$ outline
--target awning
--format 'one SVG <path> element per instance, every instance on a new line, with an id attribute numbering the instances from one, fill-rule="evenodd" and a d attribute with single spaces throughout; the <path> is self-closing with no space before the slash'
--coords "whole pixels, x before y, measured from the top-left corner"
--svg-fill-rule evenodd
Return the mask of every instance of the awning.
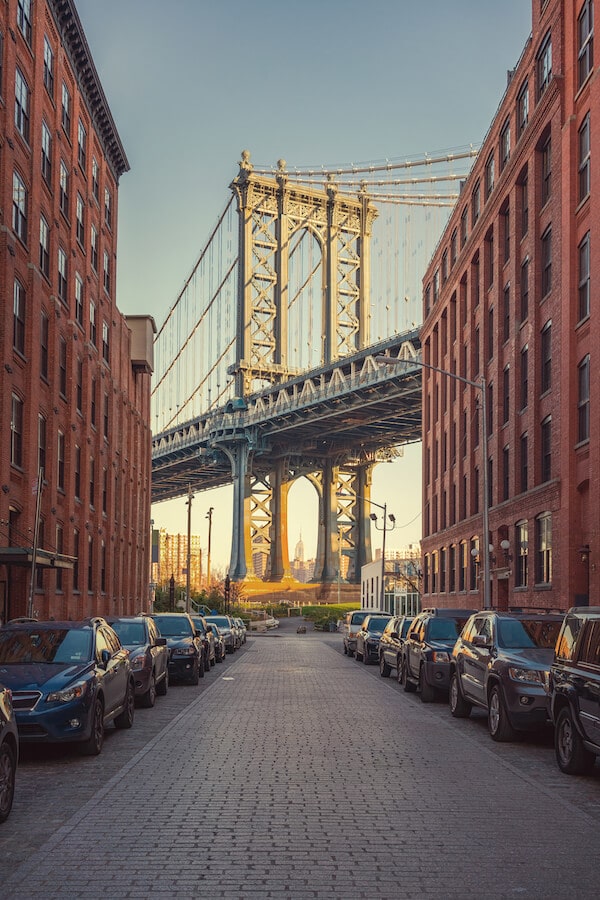
<path id="1" fill-rule="evenodd" d="M 74 565 L 77 561 L 76 558 L 57 553 L 52 551 L 39 548 L 36 552 L 35 559 L 36 568 L 50 568 L 73 569 Z M 10 546 L 8 547 L 0 547 L 0 565 L 13 565 L 25 567 L 31 567 L 33 560 L 33 547 L 26 548 Z"/>

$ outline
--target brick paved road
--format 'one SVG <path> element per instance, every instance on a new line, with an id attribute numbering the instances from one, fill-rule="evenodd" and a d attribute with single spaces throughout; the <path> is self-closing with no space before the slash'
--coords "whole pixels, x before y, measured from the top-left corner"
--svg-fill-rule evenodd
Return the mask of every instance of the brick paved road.
<path id="1" fill-rule="evenodd" d="M 544 898 L 589 900 L 598 896 L 598 810 L 600 771 L 586 779 L 555 778 L 549 742 L 500 746 L 487 740 L 480 721 L 455 722 L 442 704 L 425 706 L 371 669 L 341 655 L 338 636 L 284 633 L 250 639 L 245 653 L 217 673 L 205 690 L 113 775 L 14 875 L 0 884 L 1 898 L 148 898 L 429 898 Z"/>

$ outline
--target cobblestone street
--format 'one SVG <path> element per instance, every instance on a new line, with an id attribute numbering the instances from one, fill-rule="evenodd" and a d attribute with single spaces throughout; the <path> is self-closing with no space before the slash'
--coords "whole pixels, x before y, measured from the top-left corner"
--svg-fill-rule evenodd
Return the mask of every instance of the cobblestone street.
<path id="1" fill-rule="evenodd" d="M 548 898 L 596 898 L 600 769 L 587 779 L 568 778 L 556 770 L 549 740 L 507 745 L 492 744 L 480 720 L 454 721 L 443 704 L 423 705 L 416 696 L 404 694 L 393 680 L 342 655 L 339 635 L 296 635 L 287 622 L 278 633 L 249 638 L 244 652 L 207 676 L 202 691 L 129 758 L 103 779 L 104 754 L 86 764 L 99 788 L 16 869 L 3 847 L 1 898 L 151 897 L 272 898 Z M 3 827 L 0 846 L 27 817 L 26 800 L 17 787 L 14 814 Z M 164 702 L 181 698 L 188 689 L 173 687 Z M 68 769 L 62 772 L 62 790 L 67 793 Z"/>

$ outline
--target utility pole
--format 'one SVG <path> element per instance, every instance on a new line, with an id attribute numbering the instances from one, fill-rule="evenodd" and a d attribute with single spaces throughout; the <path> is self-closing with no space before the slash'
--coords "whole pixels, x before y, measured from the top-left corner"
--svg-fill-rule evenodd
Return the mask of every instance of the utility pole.
<path id="1" fill-rule="evenodd" d="M 191 484 L 188 487 L 188 500 L 185 502 L 188 507 L 187 530 L 187 558 L 186 581 L 186 611 L 189 615 L 191 609 L 190 582 L 191 570 L 191 514 L 193 495 L 191 488 Z"/>
<path id="2" fill-rule="evenodd" d="M 208 519 L 208 536 L 207 559 L 207 593 L 210 589 L 210 579 L 211 557 L 211 543 L 212 521 L 212 516 L 214 509 L 213 507 L 210 507 L 205 517 Z"/>

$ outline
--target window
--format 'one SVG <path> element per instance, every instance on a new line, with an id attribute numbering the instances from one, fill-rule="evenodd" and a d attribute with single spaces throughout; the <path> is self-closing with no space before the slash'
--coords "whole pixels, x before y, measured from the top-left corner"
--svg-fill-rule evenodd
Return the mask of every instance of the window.
<path id="1" fill-rule="evenodd" d="M 509 340 L 510 336 L 510 284 L 507 284 L 504 289 L 503 294 L 503 341 L 505 342 Z"/>
<path id="2" fill-rule="evenodd" d="M 42 122 L 41 160 L 41 170 L 43 178 L 49 187 L 51 187 L 52 167 L 52 137 L 49 129 L 45 122 Z"/>
<path id="3" fill-rule="evenodd" d="M 110 333 L 108 323 L 105 321 L 103 321 L 102 328 L 102 355 L 104 360 L 107 364 L 110 363 Z"/>
<path id="4" fill-rule="evenodd" d="M 105 223 L 110 229 L 112 221 L 112 201 L 111 194 L 108 188 L 109 187 L 105 187 L 104 196 L 104 213 Z"/>
<path id="5" fill-rule="evenodd" d="M 526 408 L 528 404 L 528 347 L 527 345 L 522 348 L 520 356 L 520 409 L 522 410 Z"/>
<path id="6" fill-rule="evenodd" d="M 96 428 L 96 379 L 92 377 L 91 384 L 91 389 L 90 412 L 90 421 L 92 426 Z"/>
<path id="7" fill-rule="evenodd" d="M 521 237 L 524 237 L 528 232 L 528 211 L 529 207 L 528 200 L 528 176 L 525 174 L 519 183 L 521 206 Z"/>
<path id="8" fill-rule="evenodd" d="M 589 194 L 590 190 L 590 117 L 588 112 L 578 132 L 579 140 L 579 161 L 578 165 L 579 181 L 579 202 L 583 201 Z"/>
<path id="9" fill-rule="evenodd" d="M 502 465 L 502 497 L 503 501 L 508 500 L 510 495 L 510 454 L 509 447 L 507 446 L 503 448 Z"/>
<path id="10" fill-rule="evenodd" d="M 77 444 L 74 449 L 74 497 L 81 500 L 81 448 Z"/>
<path id="11" fill-rule="evenodd" d="M 67 346 L 65 338 L 61 336 L 59 340 L 59 391 L 61 396 L 66 400 L 67 390 Z"/>
<path id="12" fill-rule="evenodd" d="M 585 0 L 578 18 L 577 29 L 578 27 L 578 82 L 580 88 L 585 82 L 593 67 L 593 0 Z"/>
<path id="13" fill-rule="evenodd" d="M 10 457 L 10 464 L 21 468 L 23 461 L 23 422 L 24 418 L 23 409 L 23 402 L 19 396 L 13 393 L 11 405 L 11 434 Z"/>
<path id="14" fill-rule="evenodd" d="M 94 225 L 92 225 L 90 235 L 90 248 L 91 264 L 93 269 L 97 272 L 98 268 L 98 234 L 97 230 Z"/>
<path id="15" fill-rule="evenodd" d="M 510 120 L 507 119 L 502 128 L 500 135 L 500 171 L 502 172 L 509 160 L 510 156 Z"/>
<path id="16" fill-rule="evenodd" d="M 441 267 L 442 277 L 442 284 L 446 283 L 448 276 L 448 251 L 449 250 L 445 249 L 442 256 L 442 263 Z"/>
<path id="17" fill-rule="evenodd" d="M 549 137 L 542 147 L 541 154 L 542 158 L 541 163 L 542 176 L 541 195 L 541 203 L 543 207 L 551 195 L 552 160 L 551 159 L 551 140 Z"/>
<path id="18" fill-rule="evenodd" d="M 78 358 L 76 364 L 76 406 L 77 412 L 81 413 L 83 408 L 83 363 L 81 358 Z"/>
<path id="19" fill-rule="evenodd" d="M 508 262 L 510 257 L 510 209 L 507 203 L 503 208 L 501 213 L 503 245 L 503 259 L 504 263 Z"/>
<path id="20" fill-rule="evenodd" d="M 526 257 L 521 266 L 520 289 L 520 321 L 524 322 L 528 317 L 529 277 L 529 259 Z"/>
<path id="21" fill-rule="evenodd" d="M 49 275 L 49 226 L 44 216 L 40 216 L 40 230 L 39 253 L 39 264 L 40 270 L 48 279 Z"/>
<path id="22" fill-rule="evenodd" d="M 510 367 L 507 365 L 503 371 L 503 424 L 507 423 L 509 419 L 510 405 Z"/>
<path id="23" fill-rule="evenodd" d="M 494 262 L 495 246 L 493 229 L 491 229 L 486 236 L 487 274 L 486 285 L 488 289 L 493 285 L 494 279 Z"/>
<path id="24" fill-rule="evenodd" d="M 78 163 L 84 177 L 86 173 L 87 155 L 87 134 L 86 129 L 80 118 L 78 121 Z"/>
<path id="25" fill-rule="evenodd" d="M 69 175 L 67 167 L 62 159 L 60 165 L 59 190 L 59 203 L 61 211 L 66 218 L 69 219 Z"/>
<path id="26" fill-rule="evenodd" d="M 487 389 L 487 400 L 488 430 L 487 428 L 488 437 L 493 434 L 494 420 L 494 388 L 493 383 L 489 383 Z M 484 452 L 487 450 L 484 446 Z"/>
<path id="27" fill-rule="evenodd" d="M 25 350 L 25 330 L 26 300 L 25 289 L 18 279 L 15 279 L 13 293 L 13 349 L 24 356 Z"/>
<path id="28" fill-rule="evenodd" d="M 590 233 L 588 232 L 585 236 L 578 249 L 579 263 L 579 321 L 585 319 L 590 313 Z"/>
<path id="29" fill-rule="evenodd" d="M 491 194 L 494 188 L 495 178 L 495 162 L 493 152 L 487 159 L 485 167 L 485 199 L 487 200 Z"/>
<path id="30" fill-rule="evenodd" d="M 31 45 L 32 34 L 31 11 L 32 0 L 18 0 L 17 7 L 17 25 L 23 36 L 28 44 Z"/>
<path id="31" fill-rule="evenodd" d="M 46 89 L 50 97 L 54 98 L 54 54 L 51 45 L 47 36 L 45 34 L 44 39 L 44 58 L 43 81 Z"/>
<path id="32" fill-rule="evenodd" d="M 515 580 L 515 587 L 526 587 L 528 580 L 528 525 L 527 521 L 516 522 L 515 529 L 516 565 Z"/>
<path id="33" fill-rule="evenodd" d="M 23 181 L 15 171 L 13 174 L 13 219 L 12 223 L 14 231 L 20 240 L 25 244 L 27 243 L 27 213 L 28 199 L 27 190 Z"/>
<path id="34" fill-rule="evenodd" d="M 85 240 L 84 202 L 83 199 L 79 193 L 77 194 L 76 209 L 76 237 L 78 242 L 83 249 Z"/>
<path id="35" fill-rule="evenodd" d="M 29 88 L 25 79 L 18 67 L 15 74 L 15 111 L 14 115 L 16 128 L 26 142 L 29 143 L 30 109 L 30 97 Z"/>
<path id="36" fill-rule="evenodd" d="M 46 456 L 47 434 L 47 422 L 45 417 L 40 413 L 38 416 L 38 471 L 41 470 L 43 479 L 46 469 Z"/>
<path id="37" fill-rule="evenodd" d="M 99 170 L 98 163 L 95 157 L 92 157 L 92 189 L 93 195 L 97 202 L 99 202 Z"/>
<path id="38" fill-rule="evenodd" d="M 59 429 L 57 436 L 57 486 L 59 490 L 64 491 L 65 487 L 65 434 Z"/>
<path id="39" fill-rule="evenodd" d="M 457 229 L 455 228 L 452 232 L 450 246 L 450 262 L 452 268 L 457 261 L 458 251 L 458 240 Z"/>
<path id="40" fill-rule="evenodd" d="M 552 475 L 552 461 L 551 438 L 551 416 L 547 416 L 541 423 L 541 482 L 544 483 L 550 480 Z"/>
<path id="41" fill-rule="evenodd" d="M 95 462 L 94 457 L 89 457 L 89 503 L 90 507 L 95 507 Z"/>
<path id="42" fill-rule="evenodd" d="M 79 530 L 75 528 L 73 532 L 73 555 L 74 559 L 73 568 L 73 574 L 72 583 L 74 591 L 79 591 L 79 563 L 80 541 L 80 535 Z"/>
<path id="43" fill-rule="evenodd" d="M 64 536 L 63 525 L 56 523 L 55 544 L 57 554 L 62 554 L 64 551 Z M 63 569 L 60 567 L 56 567 L 56 587 L 57 591 L 61 591 L 63 587 Z"/>
<path id="44" fill-rule="evenodd" d="M 461 249 L 465 246 L 468 236 L 468 212 L 466 206 L 461 214 L 460 225 L 460 239 Z"/>
<path id="45" fill-rule="evenodd" d="M 105 392 L 103 402 L 103 435 L 105 439 L 108 439 L 109 433 L 109 396 Z M 102 511 L 106 511 L 105 509 Z"/>
<path id="46" fill-rule="evenodd" d="M 68 305 L 68 264 L 67 255 L 61 246 L 58 251 L 57 276 L 57 289 L 59 298 L 64 305 Z"/>
<path id="47" fill-rule="evenodd" d="M 538 99 L 542 96 L 549 84 L 552 77 L 552 45 L 550 32 L 548 32 L 543 41 L 537 56 Z"/>
<path id="48" fill-rule="evenodd" d="M 0 96 L 2 96 L 3 74 L 4 45 L 4 35 L 0 29 Z"/>
<path id="49" fill-rule="evenodd" d="M 61 121 L 63 129 L 69 138 L 71 133 L 71 95 L 64 81 L 62 85 L 61 104 Z"/>
<path id="50" fill-rule="evenodd" d="M 42 310 L 40 324 L 40 375 L 44 380 L 48 380 L 49 339 L 49 321 L 48 316 L 44 310 Z"/>
<path id="51" fill-rule="evenodd" d="M 552 370 L 551 346 L 552 344 L 552 327 L 551 322 L 547 322 L 542 330 L 541 335 L 541 392 L 543 393 L 549 390 L 551 386 Z"/>
<path id="52" fill-rule="evenodd" d="M 520 138 L 528 123 L 529 111 L 529 89 L 528 82 L 525 81 L 520 90 L 517 99 L 517 138 Z"/>
<path id="53" fill-rule="evenodd" d="M 541 584 L 550 584 L 552 581 L 552 518 L 551 513 L 545 513 L 537 517 L 536 522 L 536 583 Z"/>
<path id="54" fill-rule="evenodd" d="M 471 207 L 472 227 L 474 227 L 479 218 L 480 214 L 481 199 L 480 194 L 480 183 L 478 180 L 471 195 Z"/>
<path id="55" fill-rule="evenodd" d="M 578 366 L 578 441 L 581 442 L 589 440 L 590 434 L 590 357 L 588 353 Z"/>
<path id="56" fill-rule="evenodd" d="M 439 296 L 439 290 L 440 282 L 439 271 L 437 268 L 433 276 L 433 304 L 437 303 Z"/>
<path id="57" fill-rule="evenodd" d="M 76 273 L 75 280 L 75 316 L 76 320 L 81 327 L 83 327 L 83 317 L 84 295 L 84 287 L 82 279 L 78 272 Z"/>
<path id="58" fill-rule="evenodd" d="M 97 336 L 96 313 L 96 307 L 94 302 L 90 301 L 89 307 L 90 323 L 90 340 L 94 347 L 98 346 L 97 345 Z"/>
<path id="59" fill-rule="evenodd" d="M 520 488 L 521 492 L 526 492 L 528 489 L 528 435 L 525 433 L 520 436 Z"/>
<path id="60" fill-rule="evenodd" d="M 110 277 L 110 261 L 108 252 L 105 249 L 103 256 L 103 278 L 104 288 L 106 292 L 110 295 L 111 280 Z"/>
<path id="61" fill-rule="evenodd" d="M 542 287 L 541 294 L 542 298 L 546 297 L 550 292 L 552 285 L 552 238 L 551 227 L 548 227 L 542 236 L 541 241 L 542 273 Z"/>
<path id="62" fill-rule="evenodd" d="M 493 358 L 494 352 L 494 307 L 490 307 L 488 311 L 488 362 Z"/>

